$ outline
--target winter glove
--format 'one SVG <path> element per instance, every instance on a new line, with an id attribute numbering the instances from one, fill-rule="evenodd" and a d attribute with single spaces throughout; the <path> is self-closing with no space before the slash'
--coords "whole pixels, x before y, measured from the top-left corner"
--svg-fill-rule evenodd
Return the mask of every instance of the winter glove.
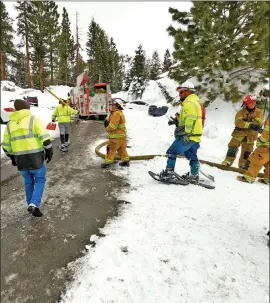
<path id="1" fill-rule="evenodd" d="M 168 125 L 170 126 L 173 125 L 177 126 L 178 123 L 177 120 L 170 118 L 172 119 L 168 121 Z"/>
<path id="2" fill-rule="evenodd" d="M 250 124 L 249 128 L 255 131 L 259 131 L 261 128 L 261 126 L 257 124 Z"/>
<path id="3" fill-rule="evenodd" d="M 109 123 L 108 119 L 105 119 L 104 122 L 104 127 L 108 127 Z"/>
<path id="4" fill-rule="evenodd" d="M 45 160 L 48 164 L 52 159 L 53 153 L 53 148 L 51 147 L 47 149 L 45 149 Z"/>
<path id="5" fill-rule="evenodd" d="M 11 155 L 8 155 L 10 158 L 12 162 L 13 167 L 14 166 L 17 166 L 17 164 L 15 160 L 15 156 Z"/>
<path id="6" fill-rule="evenodd" d="M 52 123 L 55 123 L 55 121 L 56 120 L 52 119 Z"/>

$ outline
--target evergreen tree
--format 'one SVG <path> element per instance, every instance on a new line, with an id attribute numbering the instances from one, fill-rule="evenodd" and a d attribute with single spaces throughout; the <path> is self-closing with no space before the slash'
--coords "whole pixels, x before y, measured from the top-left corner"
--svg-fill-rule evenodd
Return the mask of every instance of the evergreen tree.
<path id="1" fill-rule="evenodd" d="M 161 73 L 161 63 L 159 55 L 157 51 L 158 50 L 155 50 L 152 56 L 150 70 L 150 80 L 156 80 L 157 76 Z"/>
<path id="2" fill-rule="evenodd" d="M 13 39 L 13 35 L 12 20 L 9 16 L 6 10 L 5 4 L 1 1 L 0 2 L 0 25 L 1 29 L 0 34 L 0 57 L 1 75 L 1 79 L 6 81 L 7 77 L 7 66 L 9 59 L 10 55 L 14 54 L 15 49 L 14 48 Z"/>
<path id="3" fill-rule="evenodd" d="M 172 62 L 171 55 L 169 51 L 169 49 L 166 49 L 164 56 L 163 66 L 163 70 L 161 71 L 165 72 L 169 71 L 170 66 L 171 68 Z"/>
<path id="4" fill-rule="evenodd" d="M 72 74 L 72 70 L 74 69 L 75 53 L 75 46 L 74 39 L 71 33 L 69 17 L 65 7 L 63 9 L 61 27 L 59 41 L 59 74 L 58 78 L 62 81 L 62 85 L 64 81 L 64 83 L 69 84 L 71 80 Z"/>
<path id="5" fill-rule="evenodd" d="M 49 20 L 48 16 L 50 11 L 49 8 L 51 3 L 47 2 L 36 1 L 32 3 L 31 15 L 29 13 L 29 41 L 31 46 L 33 50 L 31 56 L 33 75 L 33 81 L 34 87 L 39 87 L 42 92 L 43 92 L 44 87 L 48 82 L 49 69 L 48 68 L 49 62 L 48 58 L 49 50 Z"/>
<path id="6" fill-rule="evenodd" d="M 60 28 L 58 23 L 59 19 L 58 7 L 54 1 L 48 1 L 48 17 L 49 15 L 48 22 L 48 45 L 49 57 L 50 79 L 50 85 L 54 84 L 54 75 L 59 63 L 58 59 L 59 57 L 59 39 L 60 41 L 59 34 Z"/>
<path id="7" fill-rule="evenodd" d="M 25 70 L 27 73 L 27 78 L 28 88 L 32 88 L 31 78 L 30 61 L 29 40 L 29 14 L 31 13 L 32 7 L 32 3 L 27 1 L 17 1 L 16 9 L 18 13 L 17 18 L 18 23 L 17 24 L 17 34 L 21 37 L 25 44 L 26 52 L 26 66 Z"/>
<path id="8" fill-rule="evenodd" d="M 133 60 L 132 65 L 130 72 L 130 74 L 132 78 L 132 85 L 130 93 L 136 98 L 141 98 L 147 82 L 147 78 L 146 57 L 145 52 L 143 49 L 141 43 L 136 50 L 135 52 L 135 56 Z"/>
<path id="9" fill-rule="evenodd" d="M 196 76 L 202 83 L 200 92 L 205 95 L 210 100 L 214 100 L 218 95 L 223 94 L 224 98 L 228 100 L 237 101 L 241 98 L 242 93 L 252 92 L 258 83 L 266 77 L 269 57 L 269 26 L 268 22 L 269 10 L 269 6 L 266 2 L 252 1 L 233 1 L 235 2 L 223 1 L 201 2 L 194 1 L 190 13 L 186 12 L 181 12 L 170 7 L 169 11 L 172 15 L 172 19 L 177 22 L 182 26 L 176 29 L 171 25 L 168 29 L 169 34 L 175 39 L 174 46 L 174 57 L 181 62 L 180 66 L 171 73 L 171 77 L 177 81 L 182 82 L 191 77 Z M 247 84 L 245 92 L 240 92 L 237 87 L 243 83 Z"/>

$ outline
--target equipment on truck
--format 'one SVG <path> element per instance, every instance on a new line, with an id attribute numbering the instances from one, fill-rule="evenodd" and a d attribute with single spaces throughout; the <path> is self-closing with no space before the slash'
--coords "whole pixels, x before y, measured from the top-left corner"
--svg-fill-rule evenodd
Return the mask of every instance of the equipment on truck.
<path id="1" fill-rule="evenodd" d="M 71 89 L 70 93 L 72 104 L 76 106 L 79 111 L 80 118 L 88 118 L 92 117 L 99 118 L 101 117 L 105 119 L 108 116 L 111 109 L 112 103 L 110 88 L 109 83 L 95 83 L 93 90 L 86 86 L 86 82 L 88 82 L 88 78 L 86 74 L 87 73 L 83 73 L 77 77 L 77 86 Z"/>

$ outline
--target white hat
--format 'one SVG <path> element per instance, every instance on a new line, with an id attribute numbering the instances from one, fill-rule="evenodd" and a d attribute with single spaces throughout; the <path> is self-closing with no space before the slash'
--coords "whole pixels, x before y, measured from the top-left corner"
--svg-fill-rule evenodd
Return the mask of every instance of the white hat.
<path id="1" fill-rule="evenodd" d="M 185 88 L 191 90 L 195 90 L 195 88 L 192 82 L 191 81 L 187 81 L 185 82 L 179 86 L 180 89 Z"/>
<path id="2" fill-rule="evenodd" d="M 121 100 L 117 98 L 118 99 L 113 100 L 113 104 L 117 104 L 118 105 L 123 109 L 124 109 L 124 105 L 122 101 Z"/>

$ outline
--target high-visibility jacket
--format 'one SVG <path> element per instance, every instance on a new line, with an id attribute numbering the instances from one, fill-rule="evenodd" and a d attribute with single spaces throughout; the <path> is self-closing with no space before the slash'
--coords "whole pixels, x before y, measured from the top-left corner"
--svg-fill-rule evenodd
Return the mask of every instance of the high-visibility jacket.
<path id="1" fill-rule="evenodd" d="M 117 111 L 112 111 L 109 118 L 109 124 L 106 128 L 107 133 L 108 131 L 108 138 L 112 138 L 110 139 L 117 138 L 121 138 L 126 137 L 126 122 L 125 117 L 122 111 L 123 110 L 115 110 Z"/>
<path id="2" fill-rule="evenodd" d="M 191 94 L 184 100 L 182 105 L 182 109 L 178 118 L 178 126 L 181 127 L 185 126 L 185 132 L 188 136 L 190 140 L 197 142 L 201 142 L 201 136 L 203 131 L 202 122 L 202 113 L 201 106 L 199 102 L 199 98 L 196 94 Z"/>
<path id="3" fill-rule="evenodd" d="M 257 143 L 257 147 L 262 146 L 267 147 L 269 150 L 270 146 L 270 118 L 269 116 L 265 123 L 263 131 L 260 137 L 258 138 Z"/>
<path id="4" fill-rule="evenodd" d="M 52 120 L 55 120 L 57 116 L 58 120 L 58 123 L 69 123 L 71 119 L 71 115 L 75 115 L 78 114 L 78 110 L 72 109 L 70 106 L 66 105 L 59 104 L 54 110 L 52 116 Z"/>
<path id="5" fill-rule="evenodd" d="M 51 138 L 41 120 L 31 114 L 30 110 L 24 109 L 10 114 L 10 120 L 7 125 L 5 131 L 2 145 L 6 152 L 10 155 L 14 155 L 19 170 L 27 170 L 36 169 L 40 168 L 43 164 L 44 160 L 44 151 L 43 142 Z"/>

